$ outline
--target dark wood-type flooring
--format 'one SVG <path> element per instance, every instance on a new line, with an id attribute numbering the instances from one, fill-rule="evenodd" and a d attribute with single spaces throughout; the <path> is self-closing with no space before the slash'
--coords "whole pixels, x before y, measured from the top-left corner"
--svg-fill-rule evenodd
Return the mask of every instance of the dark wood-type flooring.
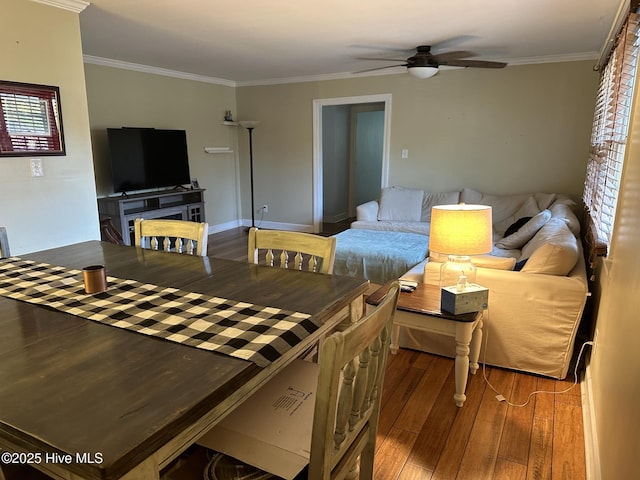
<path id="1" fill-rule="evenodd" d="M 558 394 L 544 393 L 534 396 L 525 407 L 510 406 L 496 399 L 496 394 L 484 379 L 482 366 L 476 375 L 470 375 L 466 393 L 468 398 L 462 408 L 456 407 L 453 399 L 454 385 L 454 363 L 452 359 L 404 349 L 396 355 L 389 355 L 379 424 L 375 472 L 375 480 L 582 480 L 586 479 L 583 423 L 579 385 L 567 393 Z M 573 385 L 573 365 L 568 378 L 562 381 L 490 367 L 485 368 L 487 380 L 512 403 L 523 404 L 532 391 L 560 392 Z M 209 236 L 208 255 L 244 261 L 247 257 L 247 236 L 244 229 L 238 228 Z M 202 450 L 192 449 L 180 468 L 168 474 L 170 480 L 200 480 L 206 459 Z M 21 474 L 7 478 L 29 478 Z"/>

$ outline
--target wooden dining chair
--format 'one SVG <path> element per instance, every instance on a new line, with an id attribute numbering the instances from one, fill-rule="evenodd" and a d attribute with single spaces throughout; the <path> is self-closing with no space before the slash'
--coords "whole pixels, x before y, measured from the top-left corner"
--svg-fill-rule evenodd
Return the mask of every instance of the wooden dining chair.
<path id="1" fill-rule="evenodd" d="M 139 218 L 135 220 L 134 229 L 135 245 L 140 247 L 171 252 L 185 253 L 194 255 L 207 256 L 208 223 L 204 222 L 199 223 L 189 221 L 160 219 L 156 220 L 146 220 Z"/>
<path id="2" fill-rule="evenodd" d="M 106 217 L 100 220 L 100 226 L 101 232 L 103 236 L 107 241 L 111 243 L 120 245 L 124 245 L 124 241 L 121 234 L 113 224 L 111 217 Z"/>
<path id="3" fill-rule="evenodd" d="M 253 227 L 249 230 L 248 247 L 248 262 L 257 264 L 262 263 L 271 266 L 277 265 L 283 268 L 293 268 L 299 270 L 307 270 L 322 273 L 332 273 L 335 259 L 336 239 L 332 237 L 325 237 L 307 233 L 276 230 L 263 230 Z"/>
<path id="4" fill-rule="evenodd" d="M 7 232 L 6 231 L 6 227 L 4 227 L 0 226 L 0 258 L 8 257 L 10 256 L 10 252 Z"/>
<path id="5" fill-rule="evenodd" d="M 400 289 L 399 282 L 395 280 L 381 304 L 345 330 L 333 333 L 322 343 L 319 364 L 297 360 L 287 367 L 200 439 L 198 443 L 236 459 L 241 471 L 248 465 L 276 475 L 283 476 L 282 466 L 272 458 L 296 437 L 300 439 L 297 450 L 305 453 L 308 459 L 308 480 L 323 480 L 349 478 L 373 479 L 375 445 L 381 395 L 391 331 Z M 295 412 L 303 410 L 293 402 L 303 393 L 314 402 L 312 419 L 307 419 L 312 425 L 311 431 L 303 418 L 296 418 Z M 307 378 L 310 372 L 317 372 L 317 383 L 311 392 L 299 386 L 300 378 Z M 298 478 L 295 470 L 286 474 L 285 478 Z M 270 388 L 273 383 L 283 386 L 282 390 Z M 263 418 L 272 418 L 265 430 Z M 259 447 L 253 439 L 258 439 L 262 442 Z M 305 372 L 305 377 L 300 377 L 300 371 Z M 229 441 L 231 437 L 242 441 Z"/>

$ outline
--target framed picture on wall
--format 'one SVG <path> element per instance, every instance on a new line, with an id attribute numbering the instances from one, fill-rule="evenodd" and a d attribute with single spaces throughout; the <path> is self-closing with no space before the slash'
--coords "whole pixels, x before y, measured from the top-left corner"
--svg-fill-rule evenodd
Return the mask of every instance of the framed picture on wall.
<path id="1" fill-rule="evenodd" d="M 58 86 L 52 86 L 4 81 L 0 81 L 0 156 L 65 155 L 65 150 L 59 90 Z"/>

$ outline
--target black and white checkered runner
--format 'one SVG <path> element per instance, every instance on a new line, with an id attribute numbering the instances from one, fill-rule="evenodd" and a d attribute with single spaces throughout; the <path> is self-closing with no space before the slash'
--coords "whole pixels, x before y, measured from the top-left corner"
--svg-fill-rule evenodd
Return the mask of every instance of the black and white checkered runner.
<path id="1" fill-rule="evenodd" d="M 0 295 L 22 301 L 43 306 L 83 318 L 203 349 L 222 353 L 253 362 L 263 367 L 275 360 L 318 328 L 307 314 L 209 296 L 173 288 L 167 288 L 131 280 L 108 277 L 109 288 L 106 292 L 89 295 L 85 293 L 81 271 L 12 257 L 0 260 Z"/>

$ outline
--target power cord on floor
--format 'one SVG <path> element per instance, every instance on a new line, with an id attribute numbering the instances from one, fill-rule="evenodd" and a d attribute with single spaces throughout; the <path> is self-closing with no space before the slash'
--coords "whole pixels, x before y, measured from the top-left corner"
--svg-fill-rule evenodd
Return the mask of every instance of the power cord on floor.
<path id="1" fill-rule="evenodd" d="M 488 339 L 488 330 L 485 326 L 483 329 L 484 341 L 485 341 L 483 357 L 483 377 L 488 386 L 497 394 L 496 397 L 498 401 L 503 401 L 508 405 L 514 407 L 525 407 L 535 395 L 545 393 L 554 395 L 567 393 L 575 387 L 578 383 L 578 369 L 584 349 L 587 345 L 591 346 L 595 345 L 593 341 L 587 341 L 582 344 L 574 369 L 574 384 L 562 391 L 548 391 L 540 390 L 532 392 L 528 395 L 527 400 L 521 404 L 512 403 L 499 392 L 489 381 L 486 374 L 486 354 Z"/>

